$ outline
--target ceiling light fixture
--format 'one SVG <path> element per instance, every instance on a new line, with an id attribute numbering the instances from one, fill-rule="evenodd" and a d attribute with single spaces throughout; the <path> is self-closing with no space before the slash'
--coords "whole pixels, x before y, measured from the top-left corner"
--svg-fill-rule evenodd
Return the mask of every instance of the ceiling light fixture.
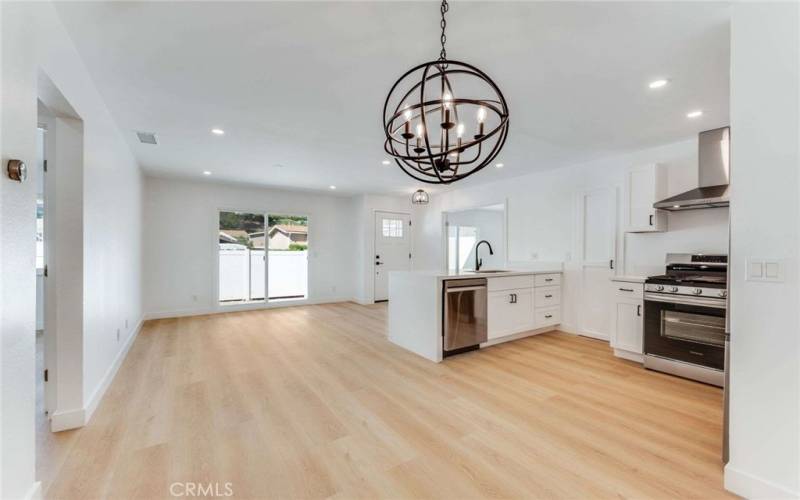
<path id="1" fill-rule="evenodd" d="M 203 175 L 208 176 L 209 176 L 213 173 L 210 171 L 203 171 Z"/>
<path id="2" fill-rule="evenodd" d="M 390 165 L 391 163 L 391 161 L 386 159 L 381 162 L 384 165 Z"/>
<path id="3" fill-rule="evenodd" d="M 216 135 L 220 135 L 220 136 L 225 134 L 225 131 L 222 129 L 218 128 L 215 128 L 211 129 L 211 132 Z"/>
<path id="4" fill-rule="evenodd" d="M 504 167 L 504 163 L 497 163 L 496 162 L 495 167 L 499 169 L 499 168 L 503 168 Z"/>
<path id="5" fill-rule="evenodd" d="M 446 48 L 446 24 L 445 15 L 450 8 L 446 0 L 441 0 L 441 49 L 439 59 L 418 65 L 409 70 L 394 83 L 384 104 L 383 117 L 385 137 L 384 149 L 407 175 L 419 181 L 435 184 L 449 184 L 476 173 L 491 163 L 503 147 L 508 133 L 509 110 L 502 92 L 489 76 L 471 64 L 447 59 Z M 458 88 L 467 89 L 479 97 L 461 96 L 454 91 Z M 465 135 L 465 126 L 473 133 Z"/>
<path id="6" fill-rule="evenodd" d="M 656 80 L 650 83 L 649 84 L 649 88 L 654 89 L 660 88 L 666 86 L 669 82 L 669 80 L 665 79 L 659 79 L 661 80 Z"/>
<path id="7" fill-rule="evenodd" d="M 331 185 L 330 184 L 329 189 L 334 190 L 336 189 L 336 186 L 335 185 Z"/>
<path id="8" fill-rule="evenodd" d="M 419 205 L 424 205 L 429 203 L 429 194 L 421 189 L 419 189 L 413 193 L 412 198 L 412 204 Z"/>
<path id="9" fill-rule="evenodd" d="M 696 118 L 702 116 L 703 114 L 702 110 L 696 110 L 694 111 L 688 112 L 686 116 L 689 118 Z"/>

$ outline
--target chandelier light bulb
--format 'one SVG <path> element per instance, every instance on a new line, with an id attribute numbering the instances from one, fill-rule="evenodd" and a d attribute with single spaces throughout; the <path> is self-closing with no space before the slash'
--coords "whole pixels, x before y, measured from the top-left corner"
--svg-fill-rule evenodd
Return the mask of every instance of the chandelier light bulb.
<path id="1" fill-rule="evenodd" d="M 446 109 L 450 109 L 449 108 L 452 102 L 452 96 L 449 92 L 445 91 L 442 97 L 443 103 Z"/>
<path id="2" fill-rule="evenodd" d="M 413 115 L 412 110 L 410 110 L 407 104 L 405 107 L 405 110 L 403 114 L 406 121 L 407 122 L 409 122 L 411 119 Z"/>
<path id="3" fill-rule="evenodd" d="M 416 127 L 416 134 L 418 139 L 421 139 L 424 133 L 424 127 L 422 123 L 418 123 Z"/>
<path id="4" fill-rule="evenodd" d="M 478 109 L 477 114 L 477 118 L 478 122 L 482 124 L 485 121 L 487 113 L 485 107 L 482 106 Z"/>
<path id="5" fill-rule="evenodd" d="M 464 131 L 464 127 L 463 123 L 459 123 L 457 126 L 456 130 L 457 136 L 458 138 L 462 138 Z"/>

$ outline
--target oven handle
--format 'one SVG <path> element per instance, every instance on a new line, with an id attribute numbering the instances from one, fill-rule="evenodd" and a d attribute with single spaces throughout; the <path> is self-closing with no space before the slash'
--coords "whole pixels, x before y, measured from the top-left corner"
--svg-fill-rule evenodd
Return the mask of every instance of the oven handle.
<path id="1" fill-rule="evenodd" d="M 715 299 L 708 298 L 690 297 L 672 295 L 667 296 L 651 293 L 644 293 L 644 300 L 648 301 L 686 305 L 715 308 L 716 309 L 726 309 L 726 305 L 724 300 L 722 301 Z"/>

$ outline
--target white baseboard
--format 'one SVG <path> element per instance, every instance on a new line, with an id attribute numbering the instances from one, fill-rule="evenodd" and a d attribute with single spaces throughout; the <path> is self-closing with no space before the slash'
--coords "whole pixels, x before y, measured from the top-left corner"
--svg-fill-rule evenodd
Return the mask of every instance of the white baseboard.
<path id="1" fill-rule="evenodd" d="M 800 492 L 793 492 L 781 486 L 737 469 L 729 464 L 724 467 L 724 485 L 725 489 L 745 498 L 752 499 L 796 499 L 800 497 Z"/>
<path id="2" fill-rule="evenodd" d="M 614 356 L 621 358 L 640 363 L 643 363 L 644 359 L 643 354 L 631 352 L 619 349 L 614 349 Z"/>
<path id="3" fill-rule="evenodd" d="M 141 330 L 144 320 L 140 319 L 133 331 L 130 335 L 103 377 L 100 383 L 91 396 L 85 406 L 84 411 L 84 425 L 88 423 L 118 371 L 134 342 Z"/>
<path id="4" fill-rule="evenodd" d="M 43 498 L 43 494 L 40 481 L 33 483 L 33 484 L 24 497 L 24 500 L 40 500 Z"/>
<path id="5" fill-rule="evenodd" d="M 222 314 L 226 313 L 258 310 L 323 304 L 347 302 L 360 302 L 352 297 L 329 297 L 331 298 L 311 299 L 265 303 L 227 305 L 229 306 L 205 307 L 201 308 L 151 312 L 144 314 L 144 320 L 165 319 L 205 315 Z"/>
<path id="6" fill-rule="evenodd" d="M 55 410 L 50 416 L 50 424 L 51 432 L 58 432 L 83 427 L 86 421 L 84 408 L 75 408 L 77 409 L 65 410 Z"/>

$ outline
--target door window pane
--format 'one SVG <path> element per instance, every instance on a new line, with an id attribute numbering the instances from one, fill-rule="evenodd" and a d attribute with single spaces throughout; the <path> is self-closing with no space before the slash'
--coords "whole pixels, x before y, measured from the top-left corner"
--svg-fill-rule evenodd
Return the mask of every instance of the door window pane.
<path id="1" fill-rule="evenodd" d="M 268 219 L 268 285 L 269 301 L 275 301 L 297 299 L 307 298 L 308 255 L 308 220 L 307 216 L 269 214 Z"/>
<path id="2" fill-rule="evenodd" d="M 397 238 L 403 238 L 403 219 L 391 219 L 383 218 L 382 221 L 382 233 L 384 237 Z"/>
<path id="3" fill-rule="evenodd" d="M 219 245 L 219 303 L 247 303 L 264 301 L 265 295 L 265 218 L 263 214 L 258 214 L 239 212 L 220 212 L 218 237 Z"/>

